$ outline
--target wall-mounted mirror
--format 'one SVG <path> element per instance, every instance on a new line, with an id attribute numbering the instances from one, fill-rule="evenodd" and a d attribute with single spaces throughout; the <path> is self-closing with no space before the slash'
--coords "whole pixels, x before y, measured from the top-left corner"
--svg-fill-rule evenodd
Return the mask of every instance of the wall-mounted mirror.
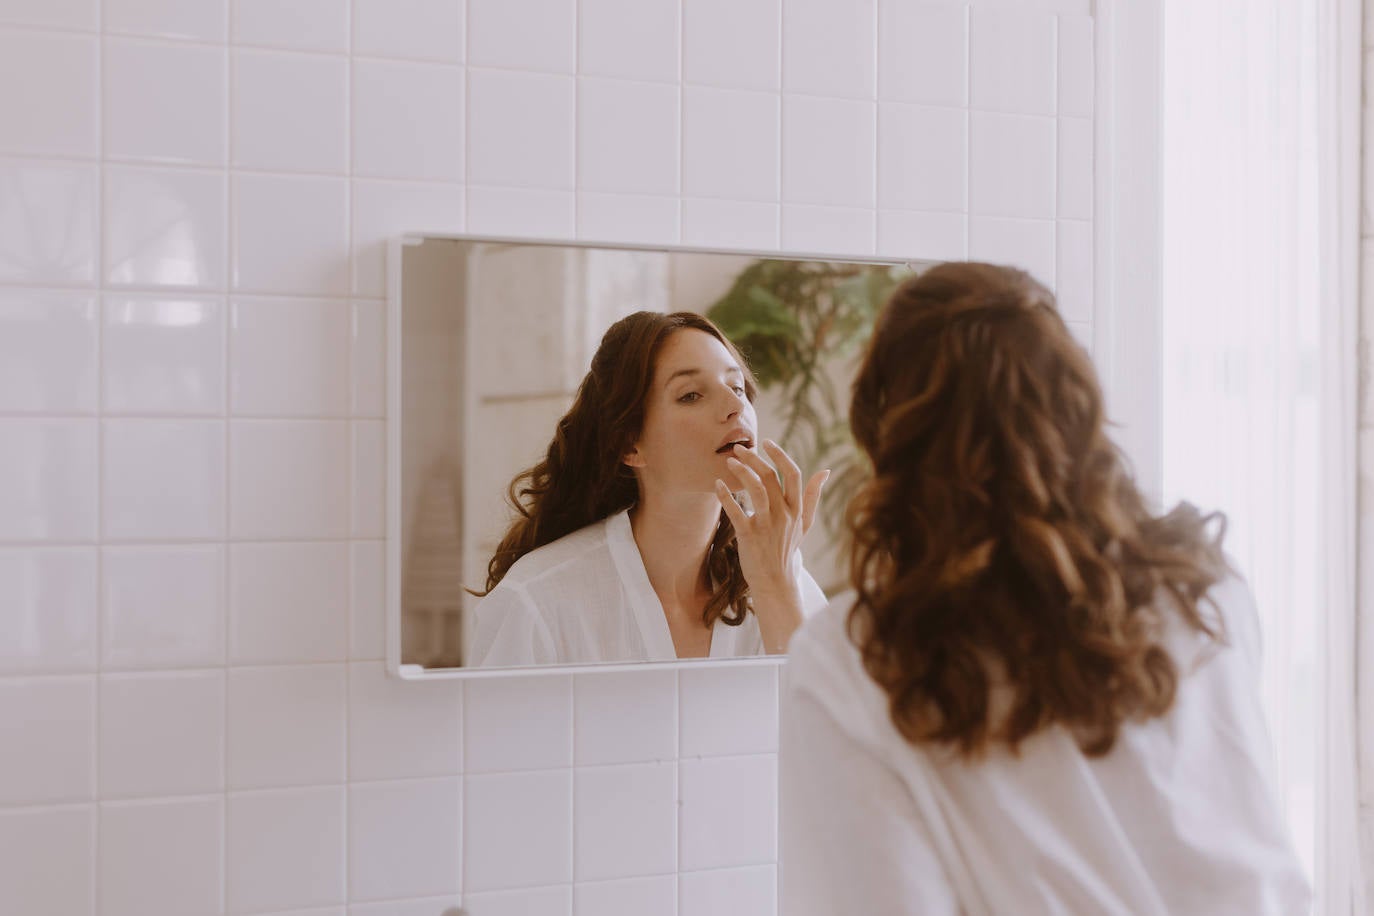
<path id="1" fill-rule="evenodd" d="M 607 330 L 621 322 L 609 379 L 644 403 L 644 416 L 705 417 L 699 436 L 711 450 L 693 458 L 709 473 L 733 454 L 734 439 L 775 466 L 761 440 L 771 437 L 807 472 L 830 468 L 816 520 L 801 543 L 800 587 L 808 613 L 846 585 L 839 544 L 842 506 L 864 472 L 847 430 L 848 382 L 877 310 L 895 285 L 921 267 L 912 262 L 417 235 L 393 240 L 389 275 L 388 656 L 391 671 L 404 677 L 468 675 L 611 663 L 630 665 L 676 663 L 691 658 L 760 662 L 769 656 L 757 615 L 728 604 L 698 631 L 681 632 L 655 593 L 636 545 L 635 508 L 613 511 L 567 534 L 550 509 L 536 527 L 561 537 L 496 568 L 501 583 L 484 598 L 493 580 L 492 559 L 518 517 L 509 495 L 513 478 L 545 459 L 557 432 L 570 441 L 579 435 L 567 416 L 599 347 L 613 345 Z M 561 474 L 566 503 L 611 486 L 643 490 L 665 452 L 661 445 L 653 467 L 612 461 L 609 481 L 591 482 L 586 471 L 549 469 L 545 483 Z M 695 327 L 663 333 L 638 381 L 619 377 L 635 371 L 636 323 L 687 311 L 710 318 L 728 344 Z M 730 578 L 708 548 L 702 574 L 708 591 Z M 589 444 L 565 443 L 567 464 L 583 461 Z M 624 390 L 618 402 L 603 392 L 597 409 L 624 411 Z M 670 406 L 655 414 L 649 392 Z M 738 498 L 746 512 L 751 504 L 741 484 Z"/>

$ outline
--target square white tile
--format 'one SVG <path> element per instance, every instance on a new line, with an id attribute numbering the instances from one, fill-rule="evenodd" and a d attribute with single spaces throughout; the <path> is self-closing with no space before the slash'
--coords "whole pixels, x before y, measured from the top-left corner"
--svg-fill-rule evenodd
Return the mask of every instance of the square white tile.
<path id="1" fill-rule="evenodd" d="M 970 104 L 974 109 L 1007 113 L 1053 115 L 1056 111 L 1056 77 L 1058 60 L 1056 50 L 1056 19 L 1051 13 L 1018 9 L 1008 6 L 973 6 L 970 10 Z"/>
<path id="2" fill-rule="evenodd" d="M 579 882 L 675 873 L 677 868 L 677 762 L 666 762 L 578 768 L 574 773 L 574 880 Z"/>
<path id="3" fill-rule="evenodd" d="M 560 886 L 513 891 L 506 891 L 464 895 L 463 913 L 467 916 L 572 916 L 572 887 Z M 603 915 L 597 910 L 597 916 Z"/>
<path id="4" fill-rule="evenodd" d="M 228 134 L 228 60 L 225 48 L 180 45 L 129 39 L 108 38 L 103 44 L 104 154 L 111 158 L 149 160 L 159 162 L 216 165 L 226 163 Z"/>
<path id="5" fill-rule="evenodd" d="M 966 257 L 967 215 L 956 212 L 928 212 L 881 210 L 878 214 L 877 252 L 880 256 L 936 260 L 962 260 Z"/>
<path id="6" fill-rule="evenodd" d="M 884 102 L 878 106 L 878 205 L 883 208 L 937 211 L 965 211 L 968 199 L 969 125 L 967 112 L 962 110 Z"/>
<path id="7" fill-rule="evenodd" d="M 1094 113 L 1094 84 L 1095 80 L 1094 39 L 1095 19 L 1090 16 L 1065 16 L 1058 17 L 1058 114 L 1062 116 L 1092 117 Z M 1367 21 L 1374 21 L 1374 17 L 1369 17 Z"/>
<path id="8" fill-rule="evenodd" d="M 728 249 L 732 248 L 772 250 L 778 247 L 780 231 L 780 211 L 777 203 L 770 203 L 694 198 L 684 198 L 682 202 L 682 244 Z"/>
<path id="9" fill-rule="evenodd" d="M 34 285 L 90 285 L 95 284 L 99 226 L 98 167 L 79 164 L 0 159 L 0 249 L 7 253 L 0 261 L 0 282 Z"/>
<path id="10" fill-rule="evenodd" d="M 173 419 L 113 419 L 103 421 L 102 512 L 102 537 L 111 540 L 157 540 L 222 537 L 225 530 L 225 429 L 223 420 Z"/>
<path id="11" fill-rule="evenodd" d="M 678 82 L 679 26 L 679 0 L 579 0 L 577 11 L 578 21 L 578 73 L 585 75 L 668 82 Z"/>
<path id="12" fill-rule="evenodd" d="M 381 662 L 350 664 L 349 685 L 349 776 L 352 781 L 447 776 L 462 771 L 462 682 L 448 681 L 408 683 L 389 676 Z"/>
<path id="13" fill-rule="evenodd" d="M 221 792 L 225 784 L 225 678 L 223 670 L 207 670 L 104 675 L 100 682 L 99 750 L 100 754 L 99 792 L 101 798 L 185 795 Z"/>
<path id="14" fill-rule="evenodd" d="M 777 774 L 776 757 L 771 755 L 682 760 L 679 764 L 681 818 L 679 869 L 684 871 L 773 863 L 777 856 Z"/>
<path id="15" fill-rule="evenodd" d="M 94 677 L 87 676 L 66 677 L 7 678 L 0 682 L 0 745 L 7 749 L 0 757 L 0 804 L 25 806 L 92 800 L 95 792 L 95 750 L 94 743 L 96 704 Z"/>
<path id="16" fill-rule="evenodd" d="M 619 241 L 644 244 L 677 244 L 680 220 L 679 199 L 675 196 L 653 196 L 583 192 L 576 195 L 577 237 L 582 240 L 605 241 Z"/>
<path id="17" fill-rule="evenodd" d="M 574 126 L 575 88 L 573 78 L 545 74 L 470 70 L 469 74 L 467 179 L 471 184 L 571 190 L 574 185 Z M 511 112 L 521 112 L 520 117 L 512 117 Z"/>
<path id="18" fill-rule="evenodd" d="M 458 182 L 465 178 L 463 123 L 465 107 L 464 73 L 461 67 L 394 61 L 358 60 L 353 63 L 353 100 L 352 111 L 353 175 Z"/>
<path id="19" fill-rule="evenodd" d="M 598 882 L 580 882 L 574 886 L 574 900 L 577 913 L 601 916 L 643 916 L 648 913 L 663 916 L 674 916 L 677 912 L 677 875 L 667 875 Z"/>
<path id="20" fill-rule="evenodd" d="M 169 801 L 112 803 L 101 806 L 99 826 L 99 905 L 102 916 L 144 916 L 151 913 L 220 913 L 222 898 L 224 827 L 224 801 L 218 797 Z"/>
<path id="21" fill-rule="evenodd" d="M 680 674 L 681 756 L 719 756 L 776 752 L 778 745 L 778 671 L 773 668 L 734 668 L 683 670 Z"/>
<path id="22" fill-rule="evenodd" d="M 775 866 L 767 866 L 683 873 L 680 877 L 680 901 L 679 916 L 774 916 L 777 912 L 777 878 Z"/>
<path id="23" fill-rule="evenodd" d="M 231 544 L 229 558 L 229 656 L 232 664 L 341 661 L 346 658 L 348 618 L 348 544 L 343 541 Z"/>
<path id="24" fill-rule="evenodd" d="M 1094 185 L 1093 125 L 1091 119 L 1059 118 L 1058 123 L 1058 193 L 1057 214 L 1060 219 L 1092 220 L 1093 215 Z"/>
<path id="25" fill-rule="evenodd" d="M 340 904 L 346 899 L 345 878 L 346 837 L 345 796 L 343 786 L 333 787 L 230 793 L 227 804 L 226 867 L 227 912 L 232 915 Z"/>
<path id="26" fill-rule="evenodd" d="M 300 666 L 238 667 L 229 669 L 227 710 L 228 784 L 232 790 L 342 782 L 345 776 L 346 670 L 344 665 L 310 665 Z"/>
<path id="27" fill-rule="evenodd" d="M 233 108 L 232 162 L 237 168 L 339 174 L 348 170 L 348 138 L 349 70 L 344 58 L 265 51 L 235 50 L 233 60 Z"/>
<path id="28" fill-rule="evenodd" d="M 968 59 L 968 6 L 963 4 L 911 2 L 907 0 L 880 0 L 878 34 L 878 94 L 881 99 L 961 108 L 967 105 Z"/>
<path id="29" fill-rule="evenodd" d="M 385 576 L 384 541 L 361 541 L 350 544 L 350 631 L 349 654 L 351 659 L 382 659 L 385 654 L 385 605 L 384 584 Z"/>
<path id="30" fill-rule="evenodd" d="M 223 664 L 225 653 L 225 547 L 208 545 L 106 547 L 102 549 L 101 643 L 103 663 L 106 668 L 194 667 Z"/>
<path id="31" fill-rule="evenodd" d="M 386 320 L 384 303 L 373 301 L 353 301 L 352 306 L 351 351 L 351 410 L 354 417 L 382 417 L 385 413 L 385 370 Z"/>
<path id="32" fill-rule="evenodd" d="M 386 295 L 387 245 L 392 236 L 402 233 L 460 233 L 465 227 L 466 192 L 460 185 L 393 181 L 355 180 L 352 184 L 353 293 L 358 296 L 380 298 Z"/>
<path id="33" fill-rule="evenodd" d="M 468 190 L 466 223 L 468 232 L 479 234 L 549 238 L 570 237 L 575 234 L 575 200 L 572 192 L 535 190 L 516 188 L 487 188 L 473 187 Z"/>
<path id="34" fill-rule="evenodd" d="M 678 673 L 673 671 L 644 671 L 624 672 L 609 671 L 575 675 L 574 711 L 575 763 L 579 766 L 603 764 L 674 760 L 678 755 L 677 696 Z"/>
<path id="35" fill-rule="evenodd" d="M 0 887 L 4 887 L 6 907 L 23 914 L 60 914 L 64 916 L 94 916 L 95 834 L 95 816 L 93 804 L 13 812 L 0 811 Z"/>
<path id="36" fill-rule="evenodd" d="M 98 0 L 16 0 L 7 4 L 0 12 L 0 23 L 89 31 L 93 31 L 99 28 Z"/>
<path id="37" fill-rule="evenodd" d="M 784 204 L 782 208 L 782 248 L 790 252 L 796 252 L 843 255 L 872 255 L 875 245 L 875 212 L 870 209 L 861 209 Z"/>
<path id="38" fill-rule="evenodd" d="M 572 677 L 560 675 L 516 678 L 478 679 L 466 683 L 464 693 L 464 739 L 465 769 L 469 774 L 566 767 L 572 764 Z"/>
<path id="39" fill-rule="evenodd" d="M 682 7 L 683 49 L 683 83 L 777 92 L 780 86 L 781 5 L 779 0 L 689 0 Z"/>
<path id="40" fill-rule="evenodd" d="M 93 541 L 96 535 L 98 462 L 96 420 L 0 419 L 0 540 Z"/>
<path id="41" fill-rule="evenodd" d="M 353 0 L 354 55 L 462 63 L 465 56 L 466 6 L 462 0 Z"/>
<path id="42" fill-rule="evenodd" d="M 241 416 L 341 417 L 349 413 L 349 397 L 351 309 L 346 300 L 235 297 L 230 304 L 230 360 L 229 383 L 231 413 Z"/>
<path id="43" fill-rule="evenodd" d="M 800 96 L 783 96 L 782 193 L 784 202 L 857 207 L 874 207 L 875 141 L 876 103 Z"/>
<path id="44" fill-rule="evenodd" d="M 0 411 L 32 413 L 93 413 L 96 405 L 96 376 L 98 327 L 94 294 L 11 290 L 0 293 Z"/>
<path id="45" fill-rule="evenodd" d="M 0 34 L 0 122 L 6 125 L 0 140 L 0 151 L 31 156 L 95 157 L 99 155 L 99 40 L 92 36 L 4 29 Z"/>
<path id="46" fill-rule="evenodd" d="M 682 190 L 684 195 L 745 200 L 776 201 L 779 193 L 780 145 L 780 107 L 778 97 L 770 93 L 746 92 L 687 86 L 683 91 L 683 141 Z"/>
<path id="47" fill-rule="evenodd" d="M 104 275 L 109 285 L 174 287 L 216 290 L 226 287 L 227 182 L 222 173 L 106 167 L 105 174 L 104 251 Z"/>
<path id="48" fill-rule="evenodd" d="M 348 535 L 348 421 L 339 420 L 235 420 L 230 422 L 230 533 L 233 538 L 340 538 Z"/>
<path id="49" fill-rule="evenodd" d="M 468 66 L 567 73 L 574 73 L 576 50 L 576 6 L 573 0 L 468 0 Z"/>
<path id="50" fill-rule="evenodd" d="M 876 87 L 876 63 L 875 30 L 876 0 L 857 0 L 843 5 L 823 0 L 782 0 L 782 82 L 784 91 L 822 96 L 867 99 L 875 98 Z"/>
<path id="51" fill-rule="evenodd" d="M 354 538 L 385 538 L 386 453 L 385 422 L 380 420 L 354 420 L 351 425 L 352 455 L 351 532 Z"/>
<path id="52" fill-rule="evenodd" d="M 565 769 L 465 777 L 462 830 L 466 838 L 462 851 L 465 893 L 569 883 L 572 879 L 572 770 Z"/>
<path id="53" fill-rule="evenodd" d="M 969 258 L 1018 267 L 1028 272 L 1047 287 L 1054 289 L 1056 264 L 1055 223 L 1051 220 L 1008 219 L 987 217 L 974 217 L 970 219 L 969 236 Z"/>
<path id="54" fill-rule="evenodd" d="M 345 54 L 349 49 L 349 0 L 294 0 L 286 4 L 276 0 L 232 0 L 233 40 L 235 44 Z"/>
<path id="55" fill-rule="evenodd" d="M 1089 323 L 1096 317 L 1094 303 L 1093 224 L 1089 221 L 1060 220 L 1057 224 L 1057 244 L 1056 295 L 1059 309 L 1065 320 Z"/>
<path id="56" fill-rule="evenodd" d="M 7 627 L 0 628 L 0 674 L 88 670 L 95 668 L 95 642 L 98 629 L 95 616 L 97 579 L 96 558 L 94 548 L 45 548 L 25 547 L 0 550 L 0 595 L 5 595 Z"/>
<path id="57" fill-rule="evenodd" d="M 231 183 L 235 214 L 232 282 L 234 289 L 247 292 L 328 295 L 348 292 L 348 184 L 343 178 L 235 175 Z"/>
<path id="58" fill-rule="evenodd" d="M 106 414 L 172 414 L 223 415 L 225 408 L 225 383 L 226 309 L 222 298 L 209 298 L 106 295 L 103 302 L 101 393 Z"/>
<path id="59" fill-rule="evenodd" d="M 976 215 L 1030 218 L 1054 218 L 1056 205 L 1056 119 L 990 113 L 974 111 L 971 115 L 970 127 L 969 212 Z"/>
<path id="60" fill-rule="evenodd" d="M 103 0 L 103 25 L 107 32 L 125 33 L 208 42 L 223 42 L 227 34 L 227 0 L 210 0 L 189 4 L 181 0 Z"/>
<path id="61" fill-rule="evenodd" d="M 678 193 L 680 136 L 679 91 L 675 85 L 588 78 L 578 80 L 577 121 L 577 182 L 579 190 L 669 195 Z"/>
<path id="62" fill-rule="evenodd" d="M 453 894 L 460 889 L 462 786 L 458 777 L 373 783 L 353 783 L 349 788 L 349 900 L 375 900 Z"/>

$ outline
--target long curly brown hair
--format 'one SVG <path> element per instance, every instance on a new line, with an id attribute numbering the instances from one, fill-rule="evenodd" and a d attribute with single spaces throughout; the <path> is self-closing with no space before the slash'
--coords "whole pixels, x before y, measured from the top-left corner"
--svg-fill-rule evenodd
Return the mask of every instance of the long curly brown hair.
<path id="1" fill-rule="evenodd" d="M 746 397 L 753 402 L 758 386 L 738 350 L 709 319 L 692 312 L 663 313 L 640 311 L 619 320 L 605 332 L 570 409 L 559 421 L 544 459 L 514 477 L 507 493 L 516 515 L 489 563 L 486 588 L 479 596 L 490 593 L 520 557 L 579 529 L 631 507 L 639 498 L 637 478 L 623 460 L 643 430 L 646 398 L 653 379 L 659 353 L 669 336 L 685 328 L 706 332 L 722 343 L 742 368 Z M 748 586 L 740 566 L 736 534 L 723 510 L 703 570 L 713 588 L 702 617 L 708 628 L 719 618 L 732 627 L 743 623 L 750 607 Z"/>
<path id="2" fill-rule="evenodd" d="M 937 266 L 900 286 L 884 307 L 854 385 L 850 422 L 856 440 L 872 461 L 873 473 L 851 504 L 847 521 L 852 538 L 851 579 L 857 594 L 847 625 L 868 672 L 888 695 L 891 720 L 907 741 L 946 744 L 970 759 L 1003 742 L 1014 752 L 1023 740 L 1056 723 L 1069 729 L 1088 756 L 1107 754 L 1125 721 L 1155 718 L 1172 707 L 1180 674 L 1162 639 L 1169 612 L 1212 641 L 1224 638 L 1220 619 L 1199 605 L 1228 568 L 1220 546 L 1226 522 L 1183 503 L 1162 517 L 1150 514 L 1122 456 L 1106 435 L 1102 395 L 1091 362 L 1058 315 L 1052 294 L 1022 271 L 985 264 L 959 263 Z"/>

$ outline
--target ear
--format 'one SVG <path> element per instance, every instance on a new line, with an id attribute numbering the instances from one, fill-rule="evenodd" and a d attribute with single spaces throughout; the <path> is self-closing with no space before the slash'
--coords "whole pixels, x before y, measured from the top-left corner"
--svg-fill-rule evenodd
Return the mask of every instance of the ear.
<path id="1" fill-rule="evenodd" d="M 646 462 L 636 446 L 632 446 L 622 457 L 622 463 L 626 466 L 632 468 L 642 468 L 646 466 Z"/>

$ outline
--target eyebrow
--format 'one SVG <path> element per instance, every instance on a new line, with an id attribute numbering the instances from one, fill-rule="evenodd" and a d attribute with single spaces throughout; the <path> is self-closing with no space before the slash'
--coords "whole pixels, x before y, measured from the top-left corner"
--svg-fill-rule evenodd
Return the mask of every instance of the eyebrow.
<path id="1" fill-rule="evenodd" d="M 703 370 L 696 368 L 687 368 L 678 370 L 672 373 L 665 382 L 664 387 L 668 387 L 676 378 L 683 376 L 692 376 L 702 374 Z M 726 370 L 726 374 L 735 373 L 743 375 L 742 369 L 737 365 L 732 365 Z"/>

